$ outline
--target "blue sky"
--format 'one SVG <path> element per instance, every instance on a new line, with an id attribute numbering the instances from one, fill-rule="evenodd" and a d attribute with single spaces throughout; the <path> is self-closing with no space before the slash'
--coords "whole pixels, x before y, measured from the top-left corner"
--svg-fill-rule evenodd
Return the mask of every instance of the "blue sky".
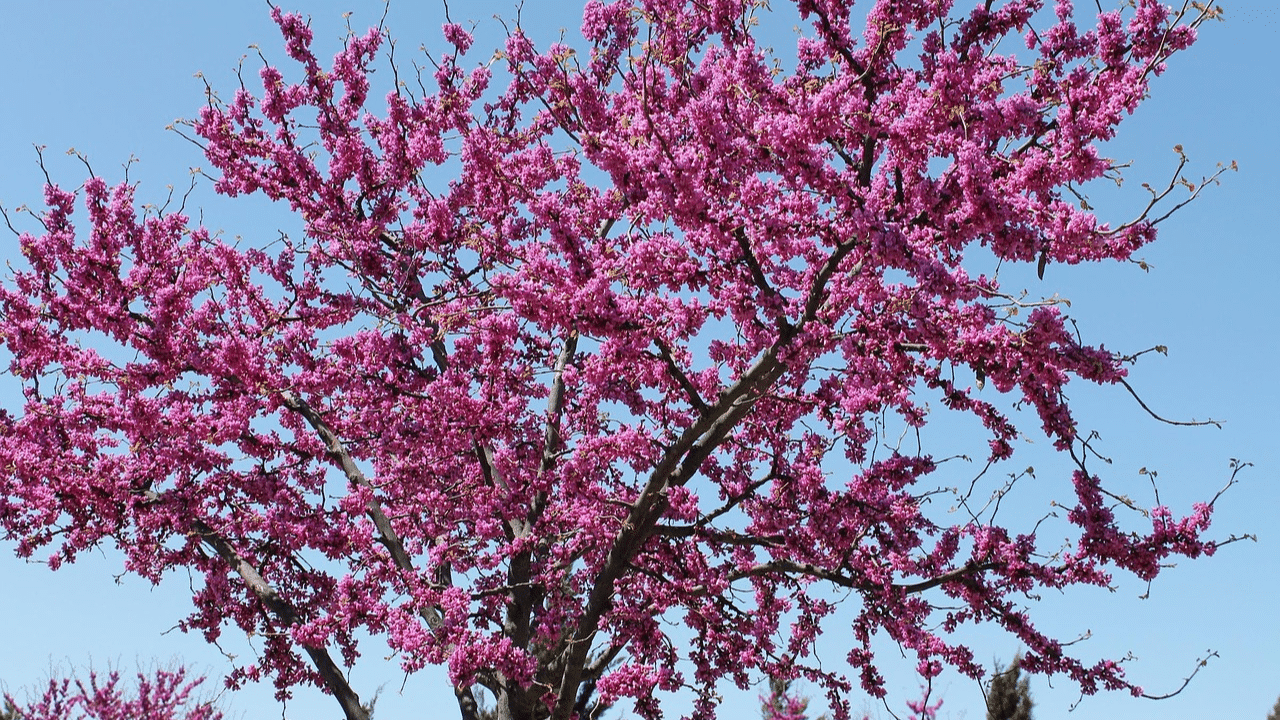
<path id="1" fill-rule="evenodd" d="M 1155 83 L 1150 100 L 1123 128 L 1107 154 L 1135 162 L 1123 192 L 1102 194 L 1099 206 L 1123 219 L 1144 200 L 1139 182 L 1163 183 L 1174 164 L 1173 144 L 1185 147 L 1192 181 L 1212 172 L 1216 162 L 1239 161 L 1240 169 L 1161 226 L 1161 240 L 1141 253 L 1155 269 L 1145 274 L 1134 266 L 1052 267 L 1034 291 L 1067 296 L 1087 338 L 1124 351 L 1166 344 L 1169 357 L 1150 357 L 1135 368 L 1131 380 L 1153 409 L 1169 417 L 1223 420 L 1222 430 L 1175 428 L 1156 423 L 1119 389 L 1081 389 L 1072 395 L 1084 424 L 1098 430 L 1114 463 L 1107 473 L 1142 498 L 1141 467 L 1158 469 L 1162 498 L 1178 511 L 1212 495 L 1227 479 L 1229 457 L 1256 464 L 1218 505 L 1217 533 L 1257 533 L 1259 542 L 1235 544 L 1211 559 L 1183 563 L 1160 578 L 1143 601 L 1144 584 L 1126 582 L 1115 592 L 1081 590 L 1042 601 L 1041 621 L 1069 636 L 1090 629 L 1094 637 L 1080 647 L 1086 656 L 1121 656 L 1133 650 L 1132 677 L 1156 692 L 1174 689 L 1207 649 L 1220 653 L 1182 695 L 1159 703 L 1114 695 L 1089 698 L 1068 715 L 1077 694 L 1069 683 L 1032 679 L 1039 720 L 1124 717 L 1139 720 L 1219 717 L 1261 720 L 1280 692 L 1280 627 L 1274 598 L 1280 595 L 1280 533 L 1274 520 L 1280 504 L 1275 433 L 1280 427 L 1276 306 L 1280 257 L 1277 228 L 1280 94 L 1274 50 L 1280 42 L 1280 12 L 1261 0 L 1227 3 L 1227 22 L 1207 25 L 1199 43 Z M 232 88 L 236 61 L 256 42 L 270 58 L 282 58 L 265 3 L 235 0 L 218 3 L 97 2 L 10 3 L 0 34 L 0 95 L 9 109 L 0 118 L 0 204 L 38 204 L 42 178 L 31 143 L 46 145 L 52 175 L 74 187 L 84 170 L 61 152 L 71 146 L 88 155 L 96 171 L 114 180 L 130 155 L 140 159 L 130 170 L 145 197 L 162 201 L 167 183 L 186 186 L 188 168 L 203 164 L 196 148 L 164 128 L 176 118 L 193 115 L 204 100 L 200 70 L 215 87 Z M 182 576 L 157 589 L 126 575 L 110 550 L 54 573 L 16 560 L 0 546 L 0 679 L 12 689 L 35 684 L 56 664 L 132 667 L 177 658 L 215 678 L 227 665 L 219 651 L 170 628 L 184 615 L 189 598 Z M 372 646 L 353 678 L 363 695 L 384 683 L 381 718 L 453 716 L 452 695 L 439 674 L 415 675 L 400 693 L 401 676 Z M 377 21 L 383 6 L 371 0 L 299 0 L 283 7 L 311 14 L 320 41 L 332 42 L 343 32 L 342 12 L 351 10 L 358 29 Z M 277 216 L 262 202 L 205 197 L 199 199 L 208 225 L 235 234 L 274 229 Z M 406 49 L 438 43 L 439 3 L 395 3 L 387 23 Z M 982 719 L 981 697 L 973 682 L 946 675 L 937 687 L 946 699 L 942 717 Z M 578 24 L 572 13 L 527 0 L 524 24 L 543 42 Z M 223 699 L 234 717 L 281 717 L 268 688 L 251 688 Z M 337 717 L 335 703 L 304 689 L 287 709 L 289 718 Z M 453 1 L 453 18 L 486 21 L 495 11 L 511 16 L 512 0 Z M 885 654 L 895 711 L 916 688 L 909 665 Z M 1000 636 L 974 633 L 979 657 L 1008 659 L 1018 648 Z M 724 717 L 755 717 L 755 694 L 728 689 Z M 841 656 L 840 628 L 834 626 L 825 641 L 831 657 Z M 1038 473 L 1045 482 L 1061 482 L 1048 457 Z M 222 650 L 239 655 L 250 649 L 229 635 Z M 12 237 L 0 237 L 0 253 L 14 253 Z"/>

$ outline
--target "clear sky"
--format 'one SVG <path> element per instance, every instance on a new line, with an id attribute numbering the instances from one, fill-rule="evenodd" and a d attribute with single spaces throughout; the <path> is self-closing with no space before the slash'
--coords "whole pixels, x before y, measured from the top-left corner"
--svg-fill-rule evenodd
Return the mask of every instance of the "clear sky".
<path id="1" fill-rule="evenodd" d="M 1135 266 L 1054 268 L 1034 291 L 1069 297 L 1086 338 L 1120 351 L 1167 345 L 1170 355 L 1139 363 L 1130 379 L 1153 409 L 1169 417 L 1223 419 L 1223 429 L 1172 428 L 1153 421 L 1120 388 L 1073 393 L 1083 425 L 1098 429 L 1115 464 L 1107 471 L 1140 497 L 1146 481 L 1136 472 L 1142 467 L 1158 469 L 1162 498 L 1179 512 L 1214 493 L 1227 478 L 1229 457 L 1256 464 L 1218 504 L 1217 533 L 1257 533 L 1259 542 L 1232 545 L 1212 559 L 1183 563 L 1160 578 L 1143 601 L 1143 584 L 1125 581 L 1116 593 L 1082 590 L 1041 602 L 1041 621 L 1067 635 L 1093 631 L 1080 651 L 1087 656 L 1136 655 L 1129 674 L 1153 692 L 1173 690 L 1208 649 L 1220 653 L 1180 696 L 1159 703 L 1115 695 L 1088 698 L 1068 716 L 1077 693 L 1069 683 L 1032 682 L 1038 720 L 1124 717 L 1130 720 L 1222 718 L 1262 719 L 1280 692 L 1280 554 L 1277 430 L 1280 401 L 1276 312 L 1280 247 L 1276 218 L 1280 203 L 1280 84 L 1277 80 L 1280 13 L 1266 0 L 1227 2 L 1227 22 L 1208 24 L 1195 48 L 1177 58 L 1107 153 L 1136 162 L 1123 192 L 1101 196 L 1100 207 L 1122 220 L 1144 201 L 1139 182 L 1163 183 L 1177 158 L 1170 149 L 1180 143 L 1191 160 L 1189 179 L 1211 173 L 1217 162 L 1239 161 L 1240 170 L 1161 226 L 1161 240 L 1141 253 L 1155 269 L 1145 274 Z M 129 174 L 142 182 L 140 195 L 161 202 L 167 183 L 185 187 L 188 168 L 203 164 L 198 149 L 164 128 L 176 118 L 194 115 L 204 98 L 200 70 L 215 87 L 234 88 L 234 66 L 254 42 L 272 59 L 283 58 L 264 3 L 236 0 L 213 3 L 160 2 L 100 3 L 47 0 L 41 3 L 8 3 L 0 33 L 0 169 L 0 204 L 39 204 L 42 179 L 31 144 L 46 145 L 51 173 L 70 187 L 80 183 L 84 170 L 61 152 L 74 146 L 112 181 L 131 154 L 139 159 Z M 227 661 L 199 638 L 166 631 L 185 615 L 189 596 L 182 576 L 156 589 L 125 575 L 111 549 L 56 572 L 15 560 L 7 544 L 0 547 L 0 679 L 13 689 L 36 684 L 53 664 L 132 667 L 176 658 L 212 676 L 215 688 Z M 401 677 L 372 644 L 353 681 L 363 695 L 384 684 L 380 718 L 453 717 L 453 697 L 440 674 L 414 676 L 401 694 Z M 358 30 L 377 21 L 383 5 L 372 0 L 296 0 L 282 7 L 312 14 L 319 40 L 332 44 L 343 31 L 342 12 L 350 10 Z M 207 225 L 234 234 L 274 230 L 275 217 L 262 201 L 228 201 L 201 196 Z M 406 49 L 439 44 L 440 2 L 395 2 L 387 23 Z M 982 719 L 982 698 L 972 681 L 945 675 L 938 687 L 945 699 L 942 717 Z M 525 0 L 524 23 L 543 42 L 578 24 L 572 13 L 543 0 Z M 267 688 L 252 688 L 223 698 L 233 717 L 282 717 Z M 287 709 L 291 719 L 338 717 L 336 703 L 304 689 Z M 514 0 L 453 1 L 452 17 L 486 22 L 495 11 L 511 17 Z M 885 661 L 896 711 L 916 687 L 908 664 Z M 1003 637 L 978 633 L 973 636 L 980 657 L 1009 659 L 1018 648 Z M 724 717 L 755 717 L 756 694 L 727 688 Z M 832 657 L 842 657 L 840 627 L 833 627 L 824 642 Z M 222 650 L 233 655 L 250 651 L 241 640 L 228 636 Z M 1037 473 L 1043 483 L 1063 482 L 1049 464 Z M 15 243 L 5 235 L 0 252 L 14 253 Z"/>

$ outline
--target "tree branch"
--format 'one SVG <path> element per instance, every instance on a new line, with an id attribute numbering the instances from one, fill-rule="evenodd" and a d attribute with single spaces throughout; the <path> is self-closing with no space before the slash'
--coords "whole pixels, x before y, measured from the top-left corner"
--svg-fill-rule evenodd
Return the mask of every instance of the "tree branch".
<path id="1" fill-rule="evenodd" d="M 461 720 L 482 720 L 482 713 L 480 708 L 470 685 L 455 685 L 454 691 L 458 704 L 461 715 Z"/>
<path id="2" fill-rule="evenodd" d="M 781 323 L 776 340 L 735 383 L 722 392 L 716 403 L 700 416 L 662 456 L 630 510 L 589 593 L 583 612 L 564 650 L 567 656 L 552 715 L 555 720 L 566 720 L 572 712 L 582 671 L 601 617 L 612 604 L 614 584 L 630 564 L 652 531 L 665 508 L 667 488 L 685 484 L 744 416 L 754 403 L 787 369 L 780 358 L 808 323 L 813 321 L 825 300 L 827 286 L 840 265 L 856 246 L 854 241 L 839 243 L 815 275 L 800 317 L 795 323 Z M 863 265 L 859 262 L 847 272 L 856 275 Z"/>
<path id="3" fill-rule="evenodd" d="M 986 572 L 997 568 L 1001 565 L 995 562 L 977 563 L 970 561 L 961 567 L 930 579 L 909 585 L 895 585 L 894 587 L 902 590 L 907 594 L 917 594 L 948 582 L 964 580 L 969 576 Z"/>
<path id="4" fill-rule="evenodd" d="M 700 412 L 706 412 L 708 407 L 700 395 L 696 387 L 675 361 L 670 348 L 661 338 L 655 338 L 654 342 L 659 350 L 659 356 L 666 366 L 669 374 L 673 377 L 685 392 L 692 407 Z"/>
<path id="5" fill-rule="evenodd" d="M 401 540 L 384 511 L 374 492 L 374 487 L 364 475 L 332 428 L 319 413 L 294 392 L 286 390 L 279 395 L 284 406 L 302 416 L 317 433 L 325 444 L 328 455 L 337 462 L 352 485 L 370 490 L 370 498 L 366 505 L 366 513 L 373 522 L 379 534 L 379 541 L 389 552 L 398 569 L 409 575 L 415 574 L 416 570 Z M 439 611 L 433 607 L 421 607 L 418 612 L 432 630 L 439 628 L 443 621 Z"/>
<path id="6" fill-rule="evenodd" d="M 852 577 L 832 570 L 807 563 L 798 563 L 787 560 L 776 560 L 766 563 L 762 563 L 728 576 L 731 582 L 748 578 L 777 573 L 806 576 L 824 580 L 843 587 L 864 591 L 878 589 L 880 586 L 858 581 Z M 978 564 L 971 561 L 964 566 L 938 576 L 913 584 L 895 584 L 889 587 L 909 595 L 917 594 L 949 582 L 963 580 L 969 576 L 982 573 L 999 567 L 998 563 L 991 562 Z"/>
<path id="7" fill-rule="evenodd" d="M 753 281 L 759 290 L 766 296 L 772 299 L 780 299 L 781 295 L 771 285 L 752 249 L 744 228 L 740 226 L 733 230 L 732 234 L 743 254 L 743 259 L 751 274 Z"/>
<path id="8" fill-rule="evenodd" d="M 191 523 L 192 530 L 223 559 L 230 568 L 239 575 L 246 586 L 277 620 L 288 628 L 298 624 L 299 619 L 294 609 L 266 580 L 250 562 L 237 552 L 230 542 L 215 531 L 205 521 L 195 520 Z M 326 686 L 341 705 L 347 720 L 369 720 L 368 711 L 361 703 L 359 698 L 325 648 L 303 645 L 303 649 L 311 659 Z M 156 493 L 147 490 L 146 496 L 149 500 L 158 501 L 161 497 Z"/>
<path id="9" fill-rule="evenodd" d="M 1204 421 L 1181 421 L 1169 420 L 1155 413 L 1141 398 L 1126 380 L 1120 379 L 1119 381 L 1129 392 L 1146 412 L 1159 421 L 1172 425 L 1181 426 L 1199 426 L 1212 425 L 1221 429 L 1221 423 L 1212 419 Z"/>

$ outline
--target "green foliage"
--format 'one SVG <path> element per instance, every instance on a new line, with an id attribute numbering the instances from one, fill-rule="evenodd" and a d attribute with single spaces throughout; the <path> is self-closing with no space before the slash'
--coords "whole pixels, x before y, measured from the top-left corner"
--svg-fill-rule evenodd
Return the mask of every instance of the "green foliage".
<path id="1" fill-rule="evenodd" d="M 770 675 L 769 680 L 769 696 L 761 696 L 761 714 L 762 720 L 809 720 L 807 713 L 809 698 L 793 693 L 790 680 Z M 828 720 L 826 714 L 820 716 L 815 720 Z"/>
<path id="2" fill-rule="evenodd" d="M 1016 656 L 1008 668 L 1002 670 L 997 663 L 987 696 L 987 720 L 1032 720 L 1033 703 L 1029 690 L 1029 679 L 1020 675 L 1020 656 Z"/>

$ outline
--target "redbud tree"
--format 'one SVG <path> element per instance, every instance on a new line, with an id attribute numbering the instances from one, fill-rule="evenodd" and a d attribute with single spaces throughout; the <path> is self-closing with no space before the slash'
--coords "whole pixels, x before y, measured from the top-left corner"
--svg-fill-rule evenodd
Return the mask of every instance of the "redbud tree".
<path id="1" fill-rule="evenodd" d="M 0 294 L 0 338 L 23 396 L 0 416 L 0 525 L 24 557 L 46 551 L 53 567 L 103 543 L 121 549 L 129 571 L 156 582 L 175 569 L 192 576 L 194 609 L 181 626 L 214 641 L 231 626 L 260 639 L 260 657 L 231 671 L 231 684 L 270 677 L 282 693 L 309 683 L 330 692 L 350 720 L 369 715 L 345 673 L 371 639 L 384 640 L 408 673 L 446 664 L 462 718 L 588 718 L 621 701 L 652 719 L 673 691 L 692 692 L 695 718 L 713 717 L 721 684 L 802 678 L 824 688 L 836 718 L 848 718 L 852 688 L 884 695 L 875 647 L 885 640 L 915 656 L 926 681 L 949 666 L 977 679 L 985 670 L 955 634 L 975 624 L 1002 627 L 1023 647 L 1022 670 L 1070 677 L 1088 694 L 1104 688 L 1141 692 L 1112 660 L 1088 664 L 1032 621 L 1025 599 L 1037 590 L 1108 584 L 1116 570 L 1150 581 L 1170 556 L 1208 555 L 1223 542 L 1205 538 L 1212 501 L 1179 518 L 1163 505 L 1120 516 L 1063 393 L 1070 381 L 1125 387 L 1129 356 L 1082 342 L 1054 298 L 1034 302 L 1005 293 L 989 267 L 1130 260 L 1182 197 L 1168 198 L 1181 176 L 1122 222 L 1096 217 L 1080 188 L 1121 171 L 1100 149 L 1215 7 L 1139 0 L 1116 11 L 1059 1 L 803 0 L 775 10 L 756 0 L 590 0 L 583 11 L 580 43 L 539 46 L 514 23 L 496 53 L 475 51 L 469 29 L 447 23 L 439 51 L 408 64 L 381 28 L 349 33 L 330 63 L 317 56 L 307 20 L 273 9 L 290 62 L 244 69 L 239 87 L 217 92 L 182 131 L 202 148 L 218 194 L 263 195 L 290 208 L 301 230 L 227 240 L 177 210 L 135 202 L 135 185 L 91 176 L 72 191 L 51 182 Z M 959 514 L 930 513 L 942 459 L 888 436 L 952 417 L 968 418 L 987 435 L 976 465 L 1010 462 L 1016 438 L 1041 435 L 1068 460 L 1061 482 L 1066 549 L 1028 526 L 1009 529 L 958 491 Z M 840 632 L 848 668 L 822 666 L 812 652 L 821 632 Z M 799 20 L 785 47 L 758 37 L 785 10 Z"/>

